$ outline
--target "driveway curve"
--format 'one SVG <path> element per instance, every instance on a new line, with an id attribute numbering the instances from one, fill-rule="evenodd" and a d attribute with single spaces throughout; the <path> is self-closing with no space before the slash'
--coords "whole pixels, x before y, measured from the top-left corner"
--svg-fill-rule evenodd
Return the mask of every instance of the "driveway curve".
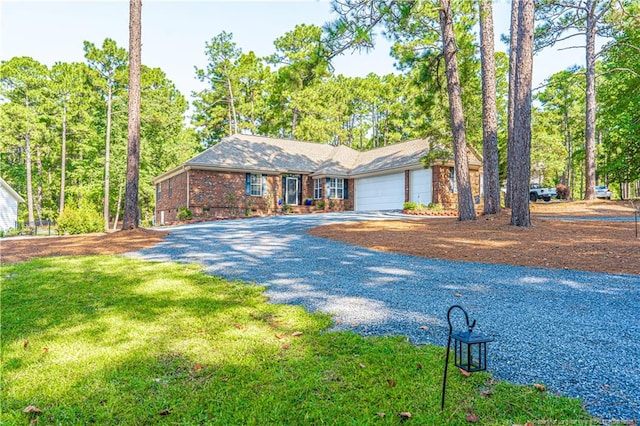
<path id="1" fill-rule="evenodd" d="M 328 312 L 336 318 L 334 329 L 351 330 L 364 335 L 407 335 L 413 343 L 445 346 L 447 339 L 446 311 L 452 304 L 462 304 L 478 322 L 477 330 L 496 339 L 489 347 L 489 368 L 496 378 L 522 384 L 544 383 L 550 391 L 581 399 L 590 413 L 605 420 L 630 420 L 640 418 L 640 276 L 437 260 L 376 251 L 311 236 L 304 232 L 307 228 L 332 223 L 405 217 L 394 213 L 332 213 L 209 222 L 166 228 L 172 232 L 161 244 L 128 255 L 156 261 L 198 262 L 211 274 L 267 286 L 266 294 L 272 302 L 301 305 L 312 311 Z"/>

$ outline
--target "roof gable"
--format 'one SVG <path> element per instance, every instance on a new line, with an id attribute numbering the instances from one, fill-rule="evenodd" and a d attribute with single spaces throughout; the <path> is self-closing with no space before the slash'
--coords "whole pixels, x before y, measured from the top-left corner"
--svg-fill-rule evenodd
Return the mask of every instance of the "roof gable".
<path id="1" fill-rule="evenodd" d="M 24 202 L 26 201 L 5 181 L 5 180 L 0 177 L 0 187 L 5 188 L 3 189 L 19 203 Z"/>

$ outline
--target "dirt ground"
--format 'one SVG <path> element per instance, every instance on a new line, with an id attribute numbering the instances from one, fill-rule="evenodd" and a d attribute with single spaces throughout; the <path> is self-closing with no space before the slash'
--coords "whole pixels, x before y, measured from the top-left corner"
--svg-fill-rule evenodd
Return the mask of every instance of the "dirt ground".
<path id="1" fill-rule="evenodd" d="M 383 251 L 390 251 L 431 258 L 571 269 L 640 275 L 640 239 L 635 238 L 634 209 L 629 203 L 608 201 L 574 202 L 554 202 L 548 203 L 531 203 L 532 227 L 526 229 L 509 226 L 509 211 L 493 216 L 480 216 L 476 221 L 460 222 L 451 217 L 429 218 L 421 217 L 390 221 L 377 221 L 329 225 L 312 229 L 310 234 Z M 38 257 L 48 256 L 122 253 L 154 245 L 162 240 L 169 232 L 138 229 L 140 230 L 78 236 L 0 239 L 0 263 L 15 263 Z M 584 221 L 565 221 L 544 219 L 549 216 L 562 217 L 627 217 L 632 221 L 620 222 L 602 220 Z"/>
<path id="2" fill-rule="evenodd" d="M 571 269 L 640 275 L 640 239 L 635 238 L 634 210 L 629 203 L 604 201 L 561 203 L 531 203 L 532 228 L 521 228 L 509 226 L 510 212 L 505 210 L 499 215 L 480 216 L 476 221 L 460 222 L 455 218 L 422 218 L 387 221 L 375 221 L 324 226 L 309 230 L 312 235 L 341 241 L 382 251 L 396 252 L 423 257 L 476 262 Z M 592 219 L 611 217 L 627 217 L 632 221 L 620 222 L 600 220 L 582 221 L 567 221 L 543 219 L 545 217 L 588 217 Z"/>
<path id="3" fill-rule="evenodd" d="M 79 255 L 118 254 L 152 246 L 162 241 L 169 232 L 163 231 L 157 231 L 140 228 L 136 230 L 120 231 L 109 233 L 91 234 L 72 236 L 40 237 L 25 237 L 6 239 L 0 239 L 0 263 L 14 263 L 29 260 L 33 258 L 54 256 Z"/>

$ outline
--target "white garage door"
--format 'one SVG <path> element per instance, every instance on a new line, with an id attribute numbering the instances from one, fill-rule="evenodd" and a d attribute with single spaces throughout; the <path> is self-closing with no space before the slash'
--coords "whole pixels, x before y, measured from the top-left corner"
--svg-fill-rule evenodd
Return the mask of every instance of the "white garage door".
<path id="1" fill-rule="evenodd" d="M 367 178 L 357 179 L 355 189 L 355 211 L 361 211 L 388 210 L 401 210 L 405 199 L 405 181 L 404 172 Z"/>
<path id="2" fill-rule="evenodd" d="M 410 176 L 410 201 L 427 205 L 432 202 L 432 171 L 430 167 L 429 169 L 412 170 Z"/>

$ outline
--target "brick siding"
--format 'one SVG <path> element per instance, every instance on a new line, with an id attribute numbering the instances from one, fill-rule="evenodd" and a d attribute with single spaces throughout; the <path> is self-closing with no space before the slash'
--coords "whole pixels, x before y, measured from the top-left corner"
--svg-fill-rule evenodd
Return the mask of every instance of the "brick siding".
<path id="1" fill-rule="evenodd" d="M 203 170 L 189 170 L 156 184 L 156 193 L 157 197 L 155 219 L 158 225 L 162 224 L 162 217 L 165 225 L 176 222 L 178 212 L 181 207 L 187 207 L 191 210 L 194 220 L 208 220 L 259 215 L 272 215 L 282 212 L 282 205 L 278 202 L 283 199 L 283 175 L 266 175 L 266 192 L 261 196 L 251 196 L 246 194 L 246 174 Z M 314 181 L 309 175 L 301 175 L 301 205 L 292 207 L 292 212 L 305 212 L 318 211 L 315 207 L 317 200 L 313 201 L 312 206 L 305 206 L 305 198 L 313 199 Z M 335 211 L 354 210 L 354 189 L 353 179 L 348 179 L 348 200 L 324 199 L 323 211 Z M 187 179 L 189 183 L 190 192 L 187 198 Z M 327 188 L 323 188 L 324 196 Z"/>
<path id="2" fill-rule="evenodd" d="M 454 167 L 434 165 L 432 166 L 433 188 L 433 203 L 440 204 L 445 208 L 450 209 L 457 209 L 458 195 L 450 191 L 450 170 Z M 480 170 L 470 170 L 470 180 L 472 195 L 474 198 L 474 203 L 480 200 Z"/>

